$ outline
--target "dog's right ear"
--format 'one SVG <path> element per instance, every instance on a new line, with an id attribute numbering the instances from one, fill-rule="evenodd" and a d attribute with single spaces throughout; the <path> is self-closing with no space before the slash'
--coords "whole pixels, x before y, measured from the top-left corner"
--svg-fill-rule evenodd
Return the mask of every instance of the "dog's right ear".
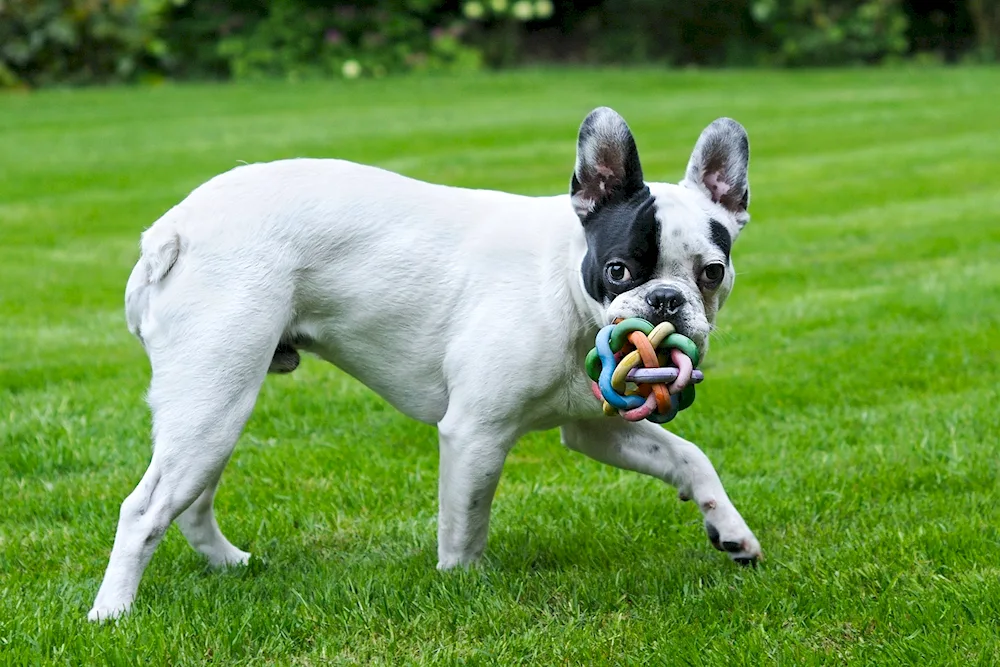
<path id="1" fill-rule="evenodd" d="M 571 180 L 571 198 L 574 209 L 583 222 L 595 211 L 610 203 L 626 199 L 645 187 L 639 157 L 633 136 L 624 119 L 615 111 L 606 107 L 600 107 L 591 112 L 582 123 L 579 132 L 575 170 Z"/>

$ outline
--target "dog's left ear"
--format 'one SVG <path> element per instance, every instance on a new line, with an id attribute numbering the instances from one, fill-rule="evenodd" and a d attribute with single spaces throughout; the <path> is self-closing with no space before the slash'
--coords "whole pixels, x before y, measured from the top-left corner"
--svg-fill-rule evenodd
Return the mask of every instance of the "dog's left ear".
<path id="1" fill-rule="evenodd" d="M 625 120 L 615 111 L 605 106 L 592 111 L 581 124 L 578 137 L 576 165 L 571 181 L 571 198 L 573 206 L 581 221 L 585 221 L 590 214 L 607 204 L 627 199 L 640 190 L 645 188 L 639 157 L 633 136 Z"/>
<path id="2" fill-rule="evenodd" d="M 749 220 L 748 208 L 750 196 L 748 177 L 749 155 L 749 144 L 747 132 L 740 123 L 728 118 L 720 118 L 711 123 L 701 134 L 692 153 L 682 185 L 698 190 L 733 214 L 740 230 Z"/>

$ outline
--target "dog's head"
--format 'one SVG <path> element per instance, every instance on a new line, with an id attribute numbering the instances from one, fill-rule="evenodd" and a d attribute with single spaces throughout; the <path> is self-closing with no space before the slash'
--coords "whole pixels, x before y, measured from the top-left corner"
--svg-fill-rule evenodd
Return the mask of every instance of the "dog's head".
<path id="1" fill-rule="evenodd" d="M 703 131 L 690 158 L 685 177 L 679 185 L 645 182 L 633 134 L 622 117 L 608 107 L 592 111 L 580 126 L 576 165 L 571 182 L 572 203 L 583 225 L 588 249 L 581 266 L 584 289 L 601 306 L 606 325 L 619 318 L 640 317 L 655 323 L 667 321 L 695 342 L 704 357 L 717 313 L 731 291 L 735 279 L 730 253 L 733 243 L 748 220 L 749 187 L 748 180 L 749 145 L 746 130 L 736 121 L 726 118 L 717 119 Z"/>

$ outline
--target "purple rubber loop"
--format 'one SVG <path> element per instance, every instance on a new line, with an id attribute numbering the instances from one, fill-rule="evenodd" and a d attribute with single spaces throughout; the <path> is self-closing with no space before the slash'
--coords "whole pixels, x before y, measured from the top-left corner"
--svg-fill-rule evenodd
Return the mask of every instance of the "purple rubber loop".
<path id="1" fill-rule="evenodd" d="M 673 382 L 678 377 L 678 369 L 674 367 L 661 367 L 649 369 L 638 367 L 631 370 L 626 377 L 627 381 L 633 382 L 638 384 L 667 383 Z M 693 383 L 701 383 L 704 379 L 704 375 L 702 371 L 698 370 L 693 370 L 691 378 Z"/>

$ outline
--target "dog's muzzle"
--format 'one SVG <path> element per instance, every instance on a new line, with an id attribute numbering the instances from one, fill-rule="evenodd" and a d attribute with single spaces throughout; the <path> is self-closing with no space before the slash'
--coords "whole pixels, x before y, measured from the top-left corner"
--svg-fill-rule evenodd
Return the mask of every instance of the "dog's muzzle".
<path id="1" fill-rule="evenodd" d="M 655 314 L 662 318 L 661 321 L 671 321 L 671 318 L 679 314 L 685 303 L 685 298 L 679 290 L 671 287 L 661 286 L 653 289 L 646 294 L 645 300 Z"/>

